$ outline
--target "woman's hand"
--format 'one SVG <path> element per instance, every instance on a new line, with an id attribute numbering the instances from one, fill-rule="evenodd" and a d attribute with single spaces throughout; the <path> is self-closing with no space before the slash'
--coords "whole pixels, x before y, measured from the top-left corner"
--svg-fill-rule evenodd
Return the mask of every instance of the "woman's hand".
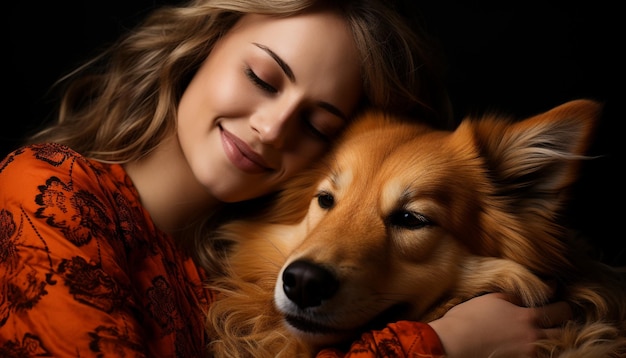
<path id="1" fill-rule="evenodd" d="M 558 302 L 535 308 L 522 307 L 514 303 L 514 299 L 502 293 L 490 293 L 470 300 L 454 307 L 441 318 L 429 323 L 437 333 L 449 358 L 464 357 L 528 357 L 533 355 L 534 349 L 533 343 L 539 339 L 545 338 L 557 332 L 561 324 L 572 317 L 572 310 L 566 302 Z"/>

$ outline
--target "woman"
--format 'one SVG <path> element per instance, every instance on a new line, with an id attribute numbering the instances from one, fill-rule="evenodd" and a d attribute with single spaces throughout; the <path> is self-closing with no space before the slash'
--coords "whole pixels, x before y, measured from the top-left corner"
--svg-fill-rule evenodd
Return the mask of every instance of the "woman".
<path id="1" fill-rule="evenodd" d="M 204 250 L 207 231 L 236 211 L 254 209 L 292 175 L 322 156 L 353 115 L 367 106 L 410 115 L 438 126 L 447 126 L 448 107 L 425 42 L 383 1 L 269 1 L 196 0 L 182 6 L 159 9 L 111 48 L 64 79 L 65 88 L 56 123 L 32 137 L 29 145 L 12 152 L 0 164 L 0 255 L 0 352 L 2 356 L 50 355 L 55 356 L 203 356 L 210 337 L 204 336 L 204 311 L 215 297 L 201 285 L 212 268 L 210 252 Z M 376 337 L 398 337 L 396 350 L 431 353 L 484 352 L 507 349 L 528 353 L 528 344 L 546 331 L 536 327 L 534 317 L 542 317 L 545 311 L 520 308 L 493 294 L 465 303 L 437 322 L 391 324 L 389 329 L 366 336 L 349 354 L 381 355 Z M 558 324 L 570 314 L 561 307 L 551 318 Z M 345 353 L 327 349 L 322 355 L 340 356 Z M 492 322 L 497 321 L 478 333 L 474 327 Z M 485 305 L 496 312 L 480 312 Z M 477 315 L 469 322 L 464 315 Z"/>

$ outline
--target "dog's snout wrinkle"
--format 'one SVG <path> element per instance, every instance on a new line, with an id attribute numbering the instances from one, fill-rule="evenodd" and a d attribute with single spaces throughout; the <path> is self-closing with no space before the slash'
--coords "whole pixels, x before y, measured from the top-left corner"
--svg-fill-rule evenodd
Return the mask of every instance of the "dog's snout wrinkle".
<path id="1" fill-rule="evenodd" d="M 297 260 L 287 266 L 282 275 L 284 294 L 299 307 L 302 309 L 321 305 L 322 301 L 331 298 L 336 292 L 339 286 L 337 278 L 328 270 L 321 266 L 305 260 Z"/>

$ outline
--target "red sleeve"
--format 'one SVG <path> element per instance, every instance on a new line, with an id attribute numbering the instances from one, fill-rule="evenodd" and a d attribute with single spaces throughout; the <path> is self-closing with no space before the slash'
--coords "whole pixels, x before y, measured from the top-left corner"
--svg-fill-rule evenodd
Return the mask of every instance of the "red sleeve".
<path id="1" fill-rule="evenodd" d="M 78 357 L 110 356 L 117 357 L 172 356 L 190 357 L 201 356 L 205 346 L 203 306 L 207 304 L 197 268 L 176 249 L 171 237 L 157 230 L 140 204 L 135 190 L 121 167 L 92 162 L 63 146 L 49 144 L 27 147 L 14 152 L 0 162 L 0 357 L 31 357 L 35 356 Z"/>
<path id="2" fill-rule="evenodd" d="M 127 312 L 122 314 L 113 308 L 130 296 L 123 283 L 124 277 L 117 274 L 111 258 L 112 248 L 99 237 L 113 237 L 115 228 L 112 224 L 110 208 L 104 203 L 100 190 L 95 190 L 93 183 L 97 183 L 95 175 L 85 160 L 74 153 L 57 146 L 43 146 L 34 148 L 25 148 L 9 155 L 0 165 L 0 294 L 0 356 L 60 356 L 66 357 L 92 356 L 96 354 L 90 345 L 94 344 L 101 355 L 111 353 L 113 347 L 120 355 L 141 356 L 144 349 L 138 322 Z"/>
<path id="3" fill-rule="evenodd" d="M 316 358 L 359 358 L 382 357 L 444 357 L 444 352 L 439 338 L 433 329 L 427 324 L 419 322 L 405 321 L 400 321 L 389 325 L 381 330 L 364 333 L 358 341 L 353 342 L 348 352 L 343 352 L 338 349 L 331 348 L 325 349 L 317 354 Z"/>

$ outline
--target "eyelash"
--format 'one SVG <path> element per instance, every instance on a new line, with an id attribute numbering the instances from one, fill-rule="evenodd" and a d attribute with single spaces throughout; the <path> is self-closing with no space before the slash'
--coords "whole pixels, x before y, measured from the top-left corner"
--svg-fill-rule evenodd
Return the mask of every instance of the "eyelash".
<path id="1" fill-rule="evenodd" d="M 245 71 L 246 76 L 258 87 L 262 90 L 273 94 L 273 93 L 277 93 L 277 90 L 266 82 L 257 76 L 251 68 L 246 68 Z"/>
<path id="2" fill-rule="evenodd" d="M 312 134 L 320 139 L 325 142 L 330 142 L 331 140 L 330 136 L 319 130 L 315 127 L 311 121 L 306 118 L 306 116 L 301 117 L 304 121 L 306 126 Z"/>

